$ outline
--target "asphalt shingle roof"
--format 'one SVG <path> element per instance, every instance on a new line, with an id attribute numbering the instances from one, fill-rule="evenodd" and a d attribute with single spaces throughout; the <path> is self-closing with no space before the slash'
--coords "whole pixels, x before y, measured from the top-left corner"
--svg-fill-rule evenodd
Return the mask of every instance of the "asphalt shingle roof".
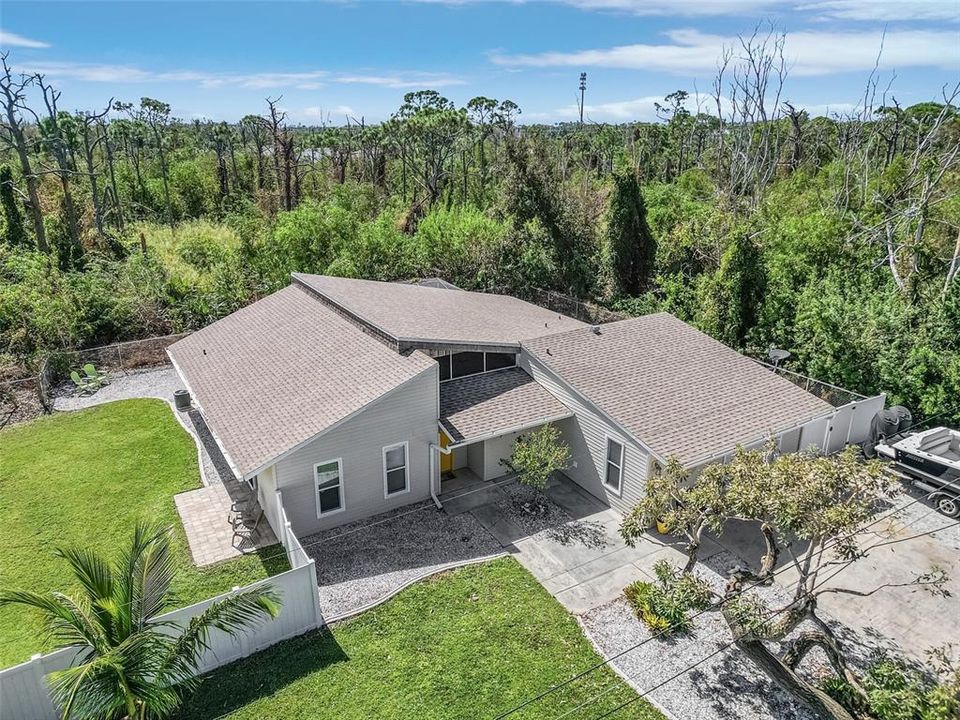
<path id="1" fill-rule="evenodd" d="M 441 423 L 456 442 L 480 438 L 513 428 L 530 426 L 549 420 L 556 420 L 571 415 L 571 411 L 520 368 L 513 368 L 454 380 L 440 384 Z"/>
<path id="2" fill-rule="evenodd" d="M 367 334 L 300 287 L 293 284 L 222 319 L 173 344 L 168 351 L 203 412 L 206 421 L 234 468 L 246 476 L 420 373 L 437 367 L 435 362 L 421 352 L 403 356 Z"/>
<path id="3" fill-rule="evenodd" d="M 832 406 L 746 357 L 665 312 L 602 325 L 598 334 L 587 328 L 526 341 L 523 348 L 661 457 L 677 456 L 686 466 L 726 452 L 741 443 L 748 443 L 830 412 Z"/>
<path id="4" fill-rule="evenodd" d="M 398 340 L 506 345 L 517 346 L 520 341 L 586 326 L 582 322 L 510 296 L 464 291 L 453 292 L 436 287 L 293 273 L 294 282 L 301 283 L 328 301 L 351 313 L 377 329 Z"/>

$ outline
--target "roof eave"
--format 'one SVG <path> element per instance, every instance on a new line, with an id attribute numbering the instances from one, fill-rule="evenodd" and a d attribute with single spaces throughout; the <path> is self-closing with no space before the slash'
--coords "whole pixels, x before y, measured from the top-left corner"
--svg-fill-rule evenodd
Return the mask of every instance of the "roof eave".
<path id="1" fill-rule="evenodd" d="M 526 430 L 573 417 L 573 411 L 568 412 L 545 417 L 501 429 L 496 429 L 492 431 L 457 441 L 447 446 L 450 450 L 501 436 Z M 452 432 L 444 424 L 447 418 L 441 418 L 439 422 L 440 429 L 453 441 Z"/>

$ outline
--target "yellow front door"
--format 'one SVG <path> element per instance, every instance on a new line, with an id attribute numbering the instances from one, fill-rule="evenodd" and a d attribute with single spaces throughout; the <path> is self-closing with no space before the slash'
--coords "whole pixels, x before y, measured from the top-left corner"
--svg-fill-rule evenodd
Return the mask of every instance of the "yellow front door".
<path id="1" fill-rule="evenodd" d="M 453 468 L 453 456 L 452 452 L 447 454 L 440 453 L 440 469 L 441 473 L 452 472 Z M 439 443 L 442 448 L 446 448 L 449 443 L 449 438 L 442 431 L 439 435 Z"/>

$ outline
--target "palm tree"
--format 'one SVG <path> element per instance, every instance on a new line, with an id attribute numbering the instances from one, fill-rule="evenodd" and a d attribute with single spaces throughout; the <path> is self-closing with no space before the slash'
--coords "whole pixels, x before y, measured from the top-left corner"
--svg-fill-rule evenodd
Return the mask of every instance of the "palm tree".
<path id="1" fill-rule="evenodd" d="M 73 667 L 49 675 L 51 694 L 62 709 L 63 720 L 157 720 L 172 715 L 185 693 L 196 687 L 199 661 L 207 646 L 212 628 L 234 636 L 279 613 L 279 597 L 270 586 L 262 586 L 218 600 L 184 626 L 155 618 L 172 603 L 171 583 L 176 567 L 170 551 L 171 528 L 138 522 L 130 546 L 112 563 L 94 551 L 74 548 L 57 550 L 57 555 L 68 561 L 83 591 L 73 597 L 59 592 L 44 594 L 27 591 L 0 591 L 0 607 L 16 603 L 39 610 L 53 639 L 59 648 L 75 647 L 80 650 Z"/>

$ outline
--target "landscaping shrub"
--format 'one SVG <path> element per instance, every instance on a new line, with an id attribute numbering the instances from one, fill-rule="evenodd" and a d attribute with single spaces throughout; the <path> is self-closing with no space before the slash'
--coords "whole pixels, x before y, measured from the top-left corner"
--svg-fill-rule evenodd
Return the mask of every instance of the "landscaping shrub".
<path id="1" fill-rule="evenodd" d="M 654 564 L 654 571 L 657 578 L 656 582 L 637 581 L 627 586 L 624 591 L 627 599 L 639 619 L 653 632 L 668 634 L 688 631 L 690 624 L 688 612 L 707 609 L 711 602 L 711 591 L 706 581 L 692 574 L 683 574 L 664 559 Z"/>
<path id="2" fill-rule="evenodd" d="M 824 690 L 856 716 L 874 718 L 878 720 L 949 720 L 957 717 L 960 712 L 960 673 L 954 668 L 943 683 L 930 678 L 894 659 L 886 656 L 879 656 L 868 667 L 862 678 L 862 686 L 867 695 L 866 699 L 844 680 L 833 676 L 823 682 Z"/>

